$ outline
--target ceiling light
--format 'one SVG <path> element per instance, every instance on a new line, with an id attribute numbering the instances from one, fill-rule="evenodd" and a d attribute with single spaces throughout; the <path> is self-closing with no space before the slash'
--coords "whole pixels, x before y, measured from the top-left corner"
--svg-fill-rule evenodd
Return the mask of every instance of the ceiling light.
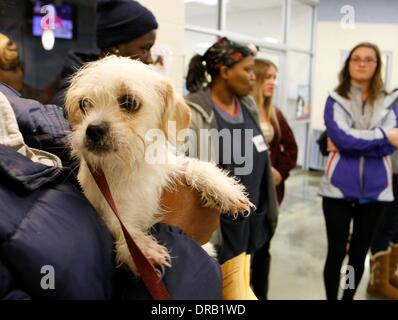
<path id="1" fill-rule="evenodd" d="M 264 37 L 263 39 L 268 42 L 270 43 L 274 43 L 275 44 L 279 43 L 279 40 L 275 38 L 271 37 Z"/>
<path id="2" fill-rule="evenodd" d="M 45 29 L 43 31 L 41 39 L 43 47 L 45 50 L 49 51 L 53 49 L 55 41 L 55 37 L 54 33 L 52 29 Z"/>
<path id="3" fill-rule="evenodd" d="M 218 0 L 184 0 L 185 3 L 198 3 L 211 6 L 214 6 L 218 4 Z"/>

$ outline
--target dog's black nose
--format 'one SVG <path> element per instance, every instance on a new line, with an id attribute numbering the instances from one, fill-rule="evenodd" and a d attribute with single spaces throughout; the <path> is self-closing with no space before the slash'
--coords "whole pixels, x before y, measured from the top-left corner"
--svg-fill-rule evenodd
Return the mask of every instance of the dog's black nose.
<path id="1" fill-rule="evenodd" d="M 105 135 L 108 131 L 109 127 L 107 123 L 103 122 L 102 123 L 96 124 L 91 124 L 87 127 L 86 131 L 86 135 L 91 141 L 95 142 L 99 142 Z"/>

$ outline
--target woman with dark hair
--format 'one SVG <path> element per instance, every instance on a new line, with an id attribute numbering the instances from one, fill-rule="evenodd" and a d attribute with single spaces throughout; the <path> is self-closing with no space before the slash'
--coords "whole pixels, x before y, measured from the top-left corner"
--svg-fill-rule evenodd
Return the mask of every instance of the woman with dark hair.
<path id="1" fill-rule="evenodd" d="M 254 66 L 255 48 L 237 43 L 222 37 L 208 49 L 203 56 L 197 55 L 191 60 L 187 77 L 187 87 L 192 93 L 185 98 L 192 112 L 191 127 L 196 136 L 196 154 L 190 154 L 204 160 L 215 160 L 221 168 L 230 172 L 245 186 L 251 201 L 255 206 L 249 216 L 235 218 L 226 214 L 221 216 L 220 228 L 211 241 L 218 252 L 218 259 L 222 267 L 224 282 L 224 299 L 256 299 L 250 287 L 250 260 L 253 253 L 263 246 L 275 230 L 277 219 L 277 202 L 272 176 L 267 144 L 262 133 L 254 100 L 249 95 L 255 82 Z"/>
<path id="2" fill-rule="evenodd" d="M 340 280 L 340 270 L 345 257 L 351 222 L 353 222 L 353 229 L 348 252 L 349 258 L 345 283 L 343 288 L 343 299 L 349 300 L 353 298 L 363 274 L 365 258 L 378 223 L 387 203 L 393 200 L 392 183 L 392 175 L 389 156 L 398 145 L 397 112 L 397 94 L 386 94 L 381 76 L 382 63 L 378 47 L 370 43 L 360 43 L 352 49 L 339 75 L 339 84 L 334 92 L 330 94 L 327 100 L 324 115 L 325 124 L 327 129 L 329 156 L 324 177 L 321 185 L 320 194 L 323 198 L 323 211 L 325 219 L 328 243 L 328 252 L 324 270 L 324 278 L 327 298 L 332 300 L 337 299 Z M 388 286 L 391 299 L 398 299 L 398 290 Z"/>

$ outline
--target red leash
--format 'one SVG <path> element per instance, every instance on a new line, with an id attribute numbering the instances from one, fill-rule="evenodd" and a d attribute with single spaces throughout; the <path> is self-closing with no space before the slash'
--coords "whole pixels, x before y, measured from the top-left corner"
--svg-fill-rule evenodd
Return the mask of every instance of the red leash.
<path id="1" fill-rule="evenodd" d="M 105 176 L 101 168 L 95 171 L 90 165 L 88 165 L 89 169 L 101 192 L 119 221 L 131 255 L 144 282 L 144 283 L 154 300 L 170 300 L 172 299 L 164 284 L 158 276 L 153 266 L 144 255 L 133 239 L 120 218 L 118 211 Z"/>

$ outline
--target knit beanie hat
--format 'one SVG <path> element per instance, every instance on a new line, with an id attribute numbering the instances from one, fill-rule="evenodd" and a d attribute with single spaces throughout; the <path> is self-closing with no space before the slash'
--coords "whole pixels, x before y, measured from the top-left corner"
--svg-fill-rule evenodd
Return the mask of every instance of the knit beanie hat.
<path id="1" fill-rule="evenodd" d="M 130 0 L 99 0 L 97 6 L 97 27 L 96 31 L 97 39 L 97 46 L 101 49 L 106 49 L 118 44 L 128 42 L 137 38 L 149 32 L 158 28 L 158 24 L 152 12 L 136 1 Z"/>

